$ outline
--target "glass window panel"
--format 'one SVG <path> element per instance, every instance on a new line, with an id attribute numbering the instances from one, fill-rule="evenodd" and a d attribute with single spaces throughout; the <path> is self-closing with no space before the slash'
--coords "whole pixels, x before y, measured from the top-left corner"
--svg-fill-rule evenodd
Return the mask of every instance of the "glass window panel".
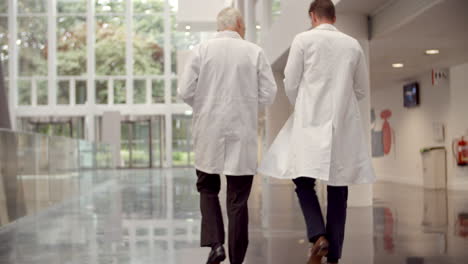
<path id="1" fill-rule="evenodd" d="M 86 24 L 86 17 L 69 17 L 59 17 L 57 20 L 58 33 L 57 31 L 57 53 L 58 75 L 63 76 L 78 76 L 86 74 L 87 52 L 86 45 L 87 39 L 86 35 L 87 31 Z"/>
<path id="2" fill-rule="evenodd" d="M 47 10 L 47 0 L 18 0 L 18 12 L 21 13 L 45 13 Z"/>
<path id="3" fill-rule="evenodd" d="M 58 82 L 57 99 L 57 104 L 62 105 L 66 105 L 70 104 L 69 96 L 70 94 L 70 82 L 68 81 L 60 81 Z"/>
<path id="4" fill-rule="evenodd" d="M 114 83 L 114 104 L 125 104 L 126 102 L 126 93 L 127 95 L 126 88 L 126 81 L 124 80 L 115 80 Z"/>
<path id="5" fill-rule="evenodd" d="M 121 156 L 122 167 L 129 167 L 130 165 L 130 123 L 125 122 L 121 122 L 121 148 L 120 152 Z"/>
<path id="6" fill-rule="evenodd" d="M 8 11 L 8 0 L 4 0 L 0 1 L 0 13 L 7 13 Z"/>
<path id="7" fill-rule="evenodd" d="M 173 79 L 172 81 L 171 79 L 171 87 L 172 99 L 172 103 L 183 103 L 183 101 L 182 100 L 178 98 L 177 89 L 178 83 L 177 79 Z"/>
<path id="8" fill-rule="evenodd" d="M 157 13 L 165 11 L 164 10 L 164 0 L 133 0 L 134 8 L 134 12 L 142 14 L 142 13 L 147 14 Z"/>
<path id="9" fill-rule="evenodd" d="M 84 139 L 85 134 L 84 136 L 85 125 L 84 118 L 77 117 L 72 119 L 72 128 L 73 138 Z"/>
<path id="10" fill-rule="evenodd" d="M 123 13 L 125 9 L 125 0 L 96 0 L 96 12 L 99 13 Z"/>
<path id="11" fill-rule="evenodd" d="M 6 17 L 0 17 L 0 62 L 2 62 L 2 69 L 5 76 L 8 76 L 9 72 L 8 65 L 9 52 L 8 54 L 9 47 L 8 28 L 8 18 Z"/>
<path id="12" fill-rule="evenodd" d="M 85 104 L 87 100 L 87 82 L 83 80 L 78 80 L 80 81 L 76 81 L 75 87 L 75 91 L 76 95 L 75 94 L 76 104 L 79 104 L 77 105 Z"/>
<path id="13" fill-rule="evenodd" d="M 19 81 L 18 82 L 18 104 L 21 105 L 31 105 L 31 81 L 29 80 L 21 80 Z"/>
<path id="14" fill-rule="evenodd" d="M 277 19 L 281 14 L 281 0 L 273 0 L 272 5 L 272 18 L 273 22 L 277 20 Z"/>
<path id="15" fill-rule="evenodd" d="M 137 104 L 142 104 L 146 103 L 146 80 L 134 80 L 134 103 Z"/>
<path id="16" fill-rule="evenodd" d="M 134 37 L 133 41 L 134 61 L 134 75 L 160 75 L 164 73 L 164 21 L 163 16 L 155 15 L 150 16 L 136 16 L 134 19 Z"/>
<path id="17" fill-rule="evenodd" d="M 58 0 L 57 3 L 58 12 L 61 13 L 82 13 L 86 12 L 86 8 L 87 0 Z"/>
<path id="18" fill-rule="evenodd" d="M 124 17 L 120 16 L 98 16 L 96 19 L 96 45 L 95 49 L 96 57 L 96 74 L 102 76 L 106 76 L 125 75 L 126 71 L 125 61 L 126 63 L 126 32 L 124 22 Z"/>
<path id="19" fill-rule="evenodd" d="M 164 103 L 165 101 L 165 85 L 164 80 L 153 80 L 152 83 L 152 102 L 155 103 Z"/>
<path id="20" fill-rule="evenodd" d="M 40 80 L 38 81 L 37 82 L 37 104 L 40 105 L 48 105 L 48 81 L 46 80 Z"/>
<path id="21" fill-rule="evenodd" d="M 19 55 L 19 76 L 43 76 L 47 75 L 47 29 L 46 18 L 42 17 L 18 17 L 18 38 L 17 42 Z"/>
<path id="22" fill-rule="evenodd" d="M 53 124 L 52 123 L 53 129 L 53 135 L 58 136 L 68 137 L 72 137 L 71 122 L 61 122 Z"/>
<path id="23" fill-rule="evenodd" d="M 95 85 L 96 89 L 96 103 L 99 104 L 108 104 L 108 81 L 104 80 L 98 80 Z"/>
<path id="24" fill-rule="evenodd" d="M 211 35 L 206 33 L 194 32 L 181 32 L 176 30 L 174 24 L 172 26 L 172 43 L 174 48 L 172 51 L 172 57 L 171 68 L 173 73 L 177 73 L 177 71 L 180 67 L 179 68 L 177 63 L 179 55 L 179 51 L 188 51 L 192 49 L 196 45 L 200 44 L 202 38 L 202 34 L 206 35 L 203 39 L 208 39 Z"/>
<path id="25" fill-rule="evenodd" d="M 34 132 L 51 136 L 53 135 L 53 126 L 51 124 L 43 123 L 39 123 L 35 124 Z"/>
<path id="26" fill-rule="evenodd" d="M 190 159 L 193 159 L 192 143 L 191 136 L 191 118 L 188 116 L 183 116 L 177 115 L 173 117 L 172 127 L 173 125 L 173 140 L 172 144 L 173 150 L 172 157 L 174 166 L 187 166 L 192 163 Z"/>
<path id="27" fill-rule="evenodd" d="M 163 163 L 164 155 L 164 118 L 162 117 L 158 117 L 157 119 L 152 122 L 152 149 L 153 153 L 152 157 L 153 161 L 153 167 L 158 168 L 158 167 L 162 167 Z"/>
<path id="28" fill-rule="evenodd" d="M 149 130 L 150 121 L 143 121 L 141 122 L 137 122 L 133 123 L 132 139 L 131 152 L 132 163 L 132 167 L 149 167 L 150 163 L 150 140 Z"/>

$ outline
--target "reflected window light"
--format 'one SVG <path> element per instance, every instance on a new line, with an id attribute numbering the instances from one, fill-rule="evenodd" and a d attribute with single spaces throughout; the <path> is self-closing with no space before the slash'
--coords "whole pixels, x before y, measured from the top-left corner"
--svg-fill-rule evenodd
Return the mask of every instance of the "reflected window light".
<path id="1" fill-rule="evenodd" d="M 185 113 L 186 116 L 190 116 L 194 113 L 193 112 L 192 110 L 189 110 L 185 111 Z"/>
<path id="2" fill-rule="evenodd" d="M 195 45 L 190 45 L 189 48 L 191 50 L 193 50 L 194 46 Z"/>
<path id="3" fill-rule="evenodd" d="M 189 26 L 188 24 L 185 28 L 186 30 L 190 30 L 191 28 L 190 24 Z"/>
<path id="4" fill-rule="evenodd" d="M 188 36 L 190 35 L 190 32 L 185 32 L 185 35 Z"/>
<path id="5" fill-rule="evenodd" d="M 103 6 L 102 10 L 105 11 L 110 11 L 113 9 L 109 6 Z"/>
<path id="6" fill-rule="evenodd" d="M 17 45 L 21 45 L 22 41 L 19 39 L 16 41 Z"/>
<path id="7" fill-rule="evenodd" d="M 256 26 L 257 30 L 260 30 L 262 28 L 260 27 L 262 26 L 258 25 Z"/>
<path id="8" fill-rule="evenodd" d="M 147 10 L 146 9 L 145 14 L 151 14 L 151 10 Z"/>

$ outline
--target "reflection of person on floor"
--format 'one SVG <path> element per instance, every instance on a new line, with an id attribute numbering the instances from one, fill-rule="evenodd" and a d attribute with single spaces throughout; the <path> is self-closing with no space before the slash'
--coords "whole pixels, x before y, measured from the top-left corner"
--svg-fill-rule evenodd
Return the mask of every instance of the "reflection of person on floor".
<path id="1" fill-rule="evenodd" d="M 198 179 L 197 186 L 201 199 L 200 204 L 202 216 L 201 246 L 212 248 L 207 264 L 218 263 L 225 260 L 224 245 L 224 225 L 218 195 L 220 188 L 220 174 L 227 175 L 227 205 L 229 225 L 229 258 L 231 264 L 243 264 L 248 244 L 248 212 L 247 203 L 257 165 L 257 130 L 258 110 L 260 106 L 272 104 L 276 93 L 276 86 L 271 68 L 261 48 L 244 40 L 245 28 L 240 12 L 233 8 L 225 8 L 218 16 L 218 32 L 215 38 L 199 45 L 194 49 L 185 69 L 179 88 L 179 96 L 193 108 L 193 129 L 195 160 Z"/>
<path id="2" fill-rule="evenodd" d="M 358 102 L 365 97 L 369 89 L 369 78 L 366 63 L 366 58 L 358 41 L 342 33 L 333 25 L 336 20 L 334 3 L 330 0 L 316 0 L 311 4 L 309 12 L 314 29 L 297 35 L 292 44 L 285 72 L 285 88 L 287 96 L 296 109 L 280 132 L 265 156 L 259 170 L 262 174 L 280 178 L 293 179 L 299 200 L 306 222 L 308 238 L 313 245 L 308 263 L 321 263 L 322 257 L 327 256 L 329 263 L 337 263 L 341 257 L 345 231 L 348 190 L 348 185 L 373 183 L 375 177 L 371 162 L 368 144 L 365 139 Z M 326 181 L 328 185 L 328 211 L 325 223 L 315 190 L 316 179 Z"/>

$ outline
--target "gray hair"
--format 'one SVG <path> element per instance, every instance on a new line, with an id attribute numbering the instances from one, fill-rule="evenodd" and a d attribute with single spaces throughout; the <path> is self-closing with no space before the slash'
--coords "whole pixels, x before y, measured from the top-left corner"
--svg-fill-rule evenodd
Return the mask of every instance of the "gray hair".
<path id="1" fill-rule="evenodd" d="M 218 30 L 221 31 L 225 30 L 229 28 L 233 28 L 237 27 L 237 24 L 239 20 L 243 21 L 243 18 L 241 13 L 238 9 L 230 7 L 227 7 L 220 11 L 220 12 L 217 17 L 217 20 Z"/>

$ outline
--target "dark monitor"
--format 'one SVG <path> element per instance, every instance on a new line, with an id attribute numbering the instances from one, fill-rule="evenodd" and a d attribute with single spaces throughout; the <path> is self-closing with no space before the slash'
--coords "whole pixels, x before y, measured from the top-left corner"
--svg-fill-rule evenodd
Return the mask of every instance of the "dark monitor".
<path id="1" fill-rule="evenodd" d="M 419 85 L 416 81 L 415 83 L 411 83 L 404 86 L 404 106 L 408 108 L 415 107 L 419 105 L 420 104 L 420 100 Z"/>

